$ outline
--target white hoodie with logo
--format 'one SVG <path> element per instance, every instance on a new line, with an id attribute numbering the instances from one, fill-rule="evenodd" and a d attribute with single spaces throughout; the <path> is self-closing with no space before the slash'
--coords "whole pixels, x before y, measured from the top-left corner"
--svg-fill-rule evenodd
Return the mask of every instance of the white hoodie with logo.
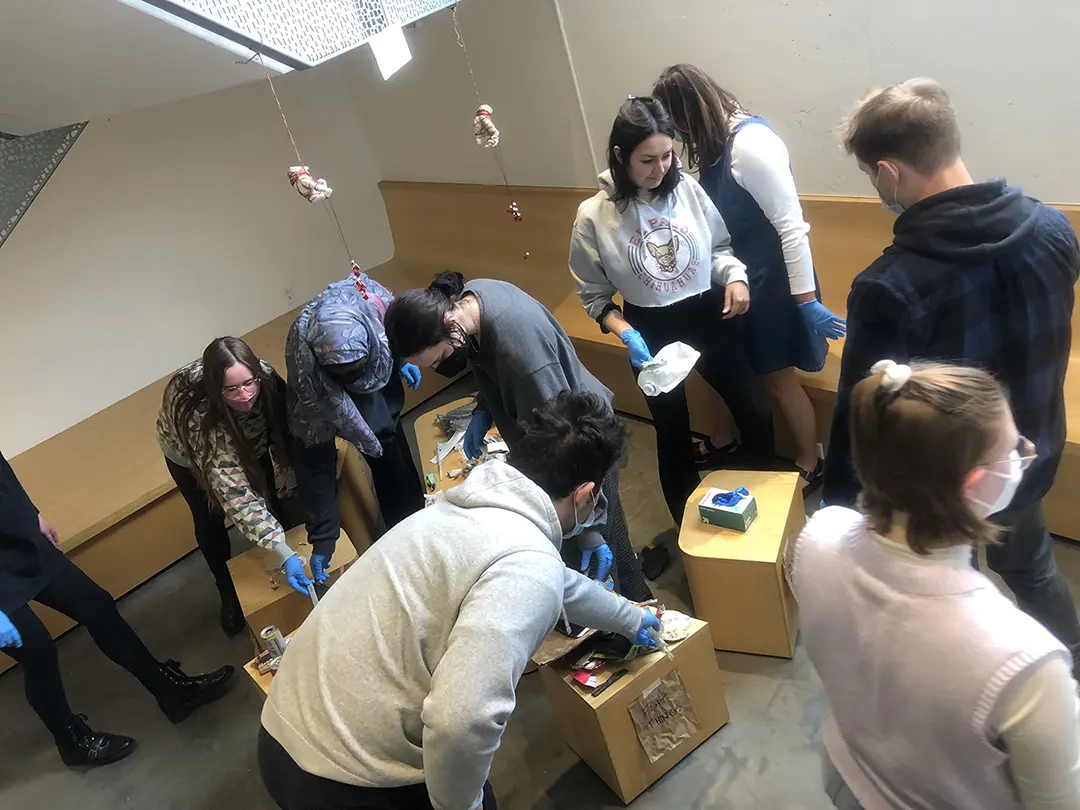
<path id="1" fill-rule="evenodd" d="M 624 208 L 613 201 L 614 188 L 609 170 L 599 175 L 600 191 L 579 206 L 570 245 L 569 266 L 588 316 L 597 319 L 618 292 L 627 303 L 642 307 L 663 307 L 707 291 L 714 284 L 721 286 L 738 281 L 747 282 L 746 268 L 731 251 L 729 232 L 717 208 L 694 178 L 685 173 L 672 194 L 647 201 L 635 196 L 626 202 Z"/>

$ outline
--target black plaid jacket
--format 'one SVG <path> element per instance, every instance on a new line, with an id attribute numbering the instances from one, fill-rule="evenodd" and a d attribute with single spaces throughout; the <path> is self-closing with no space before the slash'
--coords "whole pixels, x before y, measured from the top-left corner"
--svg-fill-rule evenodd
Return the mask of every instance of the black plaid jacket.
<path id="1" fill-rule="evenodd" d="M 1053 483 L 1067 434 L 1063 388 L 1069 358 L 1074 287 L 1080 273 L 1080 246 L 1065 216 L 999 180 L 951 189 L 921 201 L 897 217 L 893 242 L 878 259 L 855 279 L 848 300 L 848 330 L 825 471 L 824 501 L 829 504 L 853 505 L 860 490 L 850 460 L 848 409 L 851 390 L 877 360 L 929 359 L 978 366 L 992 372 L 1006 387 L 1019 431 L 1037 444 L 1039 459 L 1030 467 L 1012 504 L 1018 510 L 1041 500 Z"/>

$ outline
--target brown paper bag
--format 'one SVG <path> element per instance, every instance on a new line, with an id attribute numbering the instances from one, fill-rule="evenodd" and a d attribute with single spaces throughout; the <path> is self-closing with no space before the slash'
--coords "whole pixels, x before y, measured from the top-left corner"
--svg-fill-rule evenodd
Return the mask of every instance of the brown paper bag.
<path id="1" fill-rule="evenodd" d="M 698 732 L 700 727 L 690 699 L 677 670 L 673 671 L 647 687 L 639 699 L 630 704 L 629 710 L 639 739 L 651 763 L 655 762 L 667 753 L 675 749 Z"/>

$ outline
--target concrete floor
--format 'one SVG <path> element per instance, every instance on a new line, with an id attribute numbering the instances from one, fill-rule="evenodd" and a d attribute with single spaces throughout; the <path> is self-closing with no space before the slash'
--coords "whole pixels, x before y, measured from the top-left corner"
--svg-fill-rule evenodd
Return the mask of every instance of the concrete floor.
<path id="1" fill-rule="evenodd" d="M 230 695 L 173 727 L 134 681 L 105 659 L 81 628 L 59 641 L 60 657 L 73 709 L 87 713 L 95 727 L 136 736 L 141 748 L 125 762 L 84 773 L 71 771 L 61 764 L 50 738 L 22 698 L 22 675 L 17 669 L 0 677 L 0 807 L 63 810 L 113 810 L 123 807 L 163 810 L 274 810 L 274 805 L 263 791 L 255 764 L 255 743 L 262 698 L 241 672 Z M 821 788 L 817 735 L 827 709 L 820 683 L 801 646 L 792 661 L 718 652 L 732 721 L 633 803 L 640 810 L 707 808 L 714 810 L 826 810 L 831 807 Z M 562 742 L 536 675 L 529 675 L 520 682 L 518 705 L 493 765 L 492 780 L 503 810 L 594 810 L 623 807 L 613 794 Z M 201 557 L 193 554 L 122 600 L 119 609 L 159 657 L 177 657 L 188 671 L 203 671 L 227 662 L 239 666 L 253 654 L 248 638 L 225 639 L 217 624 L 218 596 Z M 623 500 L 635 548 L 661 541 L 669 545 L 676 561 L 652 587 L 670 607 L 689 609 L 689 597 L 671 522 L 658 486 L 652 427 L 627 419 L 632 438 L 630 455 L 621 477 Z M 1058 558 L 1074 588 L 1080 584 L 1080 547 L 1059 543 Z M 462 395 L 469 383 L 459 383 L 441 397 L 445 401 Z"/>

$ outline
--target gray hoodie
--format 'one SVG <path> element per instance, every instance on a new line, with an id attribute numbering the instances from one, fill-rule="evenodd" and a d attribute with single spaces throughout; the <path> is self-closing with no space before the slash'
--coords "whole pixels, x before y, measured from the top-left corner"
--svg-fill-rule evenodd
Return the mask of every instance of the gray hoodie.
<path id="1" fill-rule="evenodd" d="M 369 549 L 329 592 L 293 637 L 262 712 L 262 724 L 302 769 L 314 775 L 352 785 L 390 787 L 426 782 L 435 810 L 472 810 L 480 805 L 482 787 L 515 701 L 515 688 L 531 654 L 565 611 L 574 623 L 633 636 L 640 626 L 641 609 L 565 566 L 560 556 L 562 529 L 549 496 L 505 462 L 490 461 L 475 469 L 464 484 L 448 491 L 445 500 L 402 521 Z"/>

